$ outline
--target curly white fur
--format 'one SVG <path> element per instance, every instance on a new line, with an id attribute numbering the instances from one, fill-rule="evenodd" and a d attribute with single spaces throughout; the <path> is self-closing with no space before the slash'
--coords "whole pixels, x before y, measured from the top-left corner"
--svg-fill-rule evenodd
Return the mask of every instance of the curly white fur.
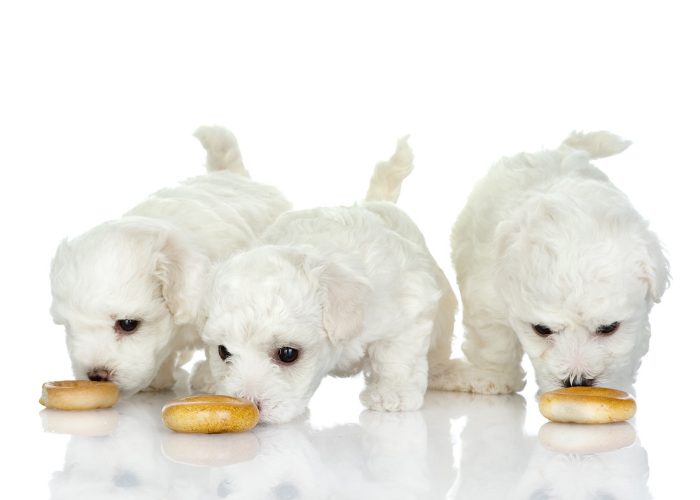
<path id="1" fill-rule="evenodd" d="M 195 387 L 254 399 L 261 410 L 262 422 L 284 422 L 302 413 L 325 374 L 348 376 L 364 370 L 367 386 L 360 398 L 367 407 L 379 410 L 413 410 L 421 407 L 428 382 L 429 358 L 432 366 L 449 359 L 449 349 L 457 301 L 446 279 L 430 254 L 416 225 L 391 202 L 369 201 L 352 207 L 322 208 L 284 213 L 262 236 L 262 245 L 233 257 L 216 267 L 204 307 L 203 339 L 208 345 L 208 366 L 199 364 L 192 380 Z M 400 141 L 393 159 L 377 166 L 367 195 L 374 200 L 395 200 L 404 177 L 412 170 L 412 155 L 405 139 Z M 298 360 L 287 365 L 277 358 L 278 350 L 285 345 L 299 350 Z M 220 356 L 219 345 L 230 353 L 230 357 Z"/>
<path id="2" fill-rule="evenodd" d="M 648 316 L 653 303 L 659 301 L 668 283 L 668 266 L 657 237 L 648 228 L 647 222 L 634 210 L 626 196 L 589 160 L 622 152 L 629 143 L 606 131 L 587 134 L 573 133 L 558 149 L 499 160 L 473 191 L 452 232 L 452 254 L 462 298 L 466 340 L 463 347 L 468 362 L 453 361 L 462 375 L 442 379 L 442 387 L 484 393 L 507 393 L 520 390 L 524 384 L 520 362 L 524 350 L 532 360 L 540 390 L 544 391 L 567 385 L 594 384 L 630 390 L 643 354 L 647 353 L 650 330 Z M 534 325 L 546 326 L 554 333 L 543 338 L 534 331 Z M 620 324 L 613 334 L 602 335 L 605 326 Z"/>
<path id="3" fill-rule="evenodd" d="M 212 261 L 218 261 L 233 252 L 248 248 L 260 233 L 290 206 L 277 189 L 249 180 L 241 161 L 235 136 L 222 127 L 202 127 L 195 133 L 208 153 L 208 174 L 187 180 L 177 187 L 164 189 L 152 195 L 120 219 L 104 223 L 75 238 L 61 242 L 52 264 L 51 281 L 53 300 L 51 310 L 55 322 L 66 327 L 68 349 L 76 378 L 85 378 L 91 370 L 103 371 L 127 394 L 148 388 L 165 388 L 173 385 L 173 370 L 188 360 L 193 349 L 202 346 L 194 324 L 205 276 Z M 138 329 L 128 334 L 119 331 L 115 322 L 124 319 L 139 320 Z"/>

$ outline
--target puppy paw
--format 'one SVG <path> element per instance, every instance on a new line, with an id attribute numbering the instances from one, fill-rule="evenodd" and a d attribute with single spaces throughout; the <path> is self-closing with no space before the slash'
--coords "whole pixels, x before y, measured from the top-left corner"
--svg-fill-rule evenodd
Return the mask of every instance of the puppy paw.
<path id="1" fill-rule="evenodd" d="M 361 402 L 369 409 L 379 411 L 411 411 L 420 409 L 423 404 L 424 392 L 413 388 L 390 387 L 378 385 L 370 385 L 360 395 Z"/>
<path id="2" fill-rule="evenodd" d="M 428 388 L 432 390 L 445 391 L 457 391 L 468 392 L 467 376 L 468 366 L 464 360 L 453 359 L 435 365 L 431 365 L 429 369 Z"/>
<path id="3" fill-rule="evenodd" d="M 468 392 L 480 394 L 511 394 L 522 390 L 525 384 L 521 373 L 506 372 L 491 370 L 487 370 L 474 367 L 470 367 L 467 371 L 467 379 Z"/>
<path id="4" fill-rule="evenodd" d="M 469 364 L 465 361 L 455 359 L 441 365 L 431 368 L 429 379 L 429 388 L 435 390 L 469 392 L 479 394 L 510 394 L 522 390 L 524 386 L 524 374 L 521 369 L 513 370 L 490 370 L 479 368 Z"/>
<path id="5" fill-rule="evenodd" d="M 176 380 L 174 374 L 171 370 L 161 370 L 151 382 L 145 391 L 158 391 L 171 389 L 175 384 Z"/>

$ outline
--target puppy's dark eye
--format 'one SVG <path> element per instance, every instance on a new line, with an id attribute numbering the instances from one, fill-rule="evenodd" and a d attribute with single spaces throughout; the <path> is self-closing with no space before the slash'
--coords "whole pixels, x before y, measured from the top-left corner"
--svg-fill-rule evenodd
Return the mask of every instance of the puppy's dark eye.
<path id="1" fill-rule="evenodd" d="M 272 490 L 275 500 L 296 500 L 302 498 L 302 496 L 297 488 L 293 483 L 289 482 L 284 482 L 279 484 Z"/>
<path id="2" fill-rule="evenodd" d="M 218 352 L 222 360 L 224 360 L 224 361 L 231 356 L 231 354 L 224 345 L 219 345 L 218 348 Z"/>
<path id="3" fill-rule="evenodd" d="M 284 363 L 292 363 L 297 360 L 299 354 L 299 350 L 288 346 L 285 346 L 278 349 L 277 356 L 279 360 Z"/>
<path id="4" fill-rule="evenodd" d="M 542 337 L 546 337 L 551 335 L 554 333 L 550 328 L 545 325 L 539 324 L 535 325 L 531 325 L 534 332 L 538 335 Z"/>
<path id="5" fill-rule="evenodd" d="M 618 330 L 620 324 L 619 322 L 615 322 L 608 325 L 602 325 L 597 328 L 596 333 L 599 335 L 610 335 L 614 333 Z"/>
<path id="6" fill-rule="evenodd" d="M 129 488 L 138 486 L 141 482 L 138 477 L 134 474 L 128 471 L 119 471 L 113 478 L 113 483 L 116 487 L 123 488 Z"/>
<path id="7" fill-rule="evenodd" d="M 138 320 L 128 319 L 120 319 L 115 322 L 115 329 L 117 333 L 126 334 L 130 334 L 134 332 L 138 327 L 140 323 Z"/>

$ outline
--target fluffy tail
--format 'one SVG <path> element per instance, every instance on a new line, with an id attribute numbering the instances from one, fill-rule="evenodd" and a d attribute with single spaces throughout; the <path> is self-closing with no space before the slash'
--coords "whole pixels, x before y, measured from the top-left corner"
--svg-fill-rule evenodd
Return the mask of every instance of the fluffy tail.
<path id="1" fill-rule="evenodd" d="M 223 127 L 219 126 L 201 126 L 193 134 L 200 142 L 207 153 L 206 169 L 210 172 L 227 170 L 242 176 L 249 177 L 249 174 L 244 165 L 241 156 L 236 138 L 230 131 Z"/>
<path id="2" fill-rule="evenodd" d="M 375 167 L 365 199 L 365 201 L 385 201 L 396 202 L 400 194 L 401 187 L 403 180 L 413 171 L 413 153 L 408 143 L 408 135 L 398 140 L 395 152 L 391 158 L 387 161 L 378 163 Z"/>
<path id="3" fill-rule="evenodd" d="M 587 152 L 591 158 L 602 158 L 621 153 L 632 143 L 616 135 L 606 131 L 599 131 L 587 133 L 579 132 L 574 131 L 560 146 L 560 150 L 565 150 L 570 149 Z"/>

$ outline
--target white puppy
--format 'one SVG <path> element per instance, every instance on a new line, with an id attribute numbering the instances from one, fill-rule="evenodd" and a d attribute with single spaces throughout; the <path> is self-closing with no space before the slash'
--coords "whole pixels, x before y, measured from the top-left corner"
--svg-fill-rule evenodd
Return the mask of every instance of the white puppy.
<path id="1" fill-rule="evenodd" d="M 659 301 L 668 283 L 668 268 L 657 237 L 648 228 L 647 222 L 634 210 L 629 201 L 589 160 L 622 152 L 629 143 L 608 132 L 574 133 L 558 149 L 499 160 L 473 191 L 452 232 L 452 254 L 463 302 L 463 321 L 467 332 L 463 349 L 468 363 L 461 362 L 461 377 L 441 379 L 441 387 L 483 393 L 510 393 L 524 388 L 521 361 L 523 350 L 530 356 L 541 392 L 568 385 L 601 385 L 630 390 L 642 357 L 647 351 L 650 332 L 648 316 L 653 303 Z"/>
<path id="2" fill-rule="evenodd" d="M 234 256 L 216 268 L 205 305 L 206 322 L 201 332 L 208 347 L 208 358 L 216 392 L 251 398 L 259 405 L 263 422 L 283 422 L 301 414 L 324 375 L 350 376 L 364 369 L 367 385 L 360 398 L 367 407 L 378 410 L 414 410 L 421 407 L 428 382 L 429 366 L 448 360 L 457 301 L 446 279 L 430 254 L 421 234 L 409 217 L 390 202 L 397 199 L 402 181 L 412 170 L 412 154 L 405 140 L 400 141 L 390 161 L 377 165 L 366 200 L 362 205 L 287 212 L 263 234 L 261 246 Z"/>
<path id="3" fill-rule="evenodd" d="M 69 351 L 75 377 L 96 380 L 113 380 L 126 395 L 149 387 L 157 389 L 170 387 L 174 383 L 173 370 L 188 360 L 193 349 L 203 345 L 193 324 L 199 305 L 203 282 L 211 261 L 223 259 L 233 252 L 248 248 L 264 229 L 291 206 L 275 188 L 250 180 L 241 160 L 235 137 L 225 129 L 218 127 L 202 127 L 195 133 L 208 153 L 207 166 L 208 174 L 187 180 L 177 187 L 160 190 L 118 220 L 104 223 L 73 239 L 61 243 L 52 264 L 51 281 L 53 300 L 51 310 L 55 322 L 65 326 Z"/>

